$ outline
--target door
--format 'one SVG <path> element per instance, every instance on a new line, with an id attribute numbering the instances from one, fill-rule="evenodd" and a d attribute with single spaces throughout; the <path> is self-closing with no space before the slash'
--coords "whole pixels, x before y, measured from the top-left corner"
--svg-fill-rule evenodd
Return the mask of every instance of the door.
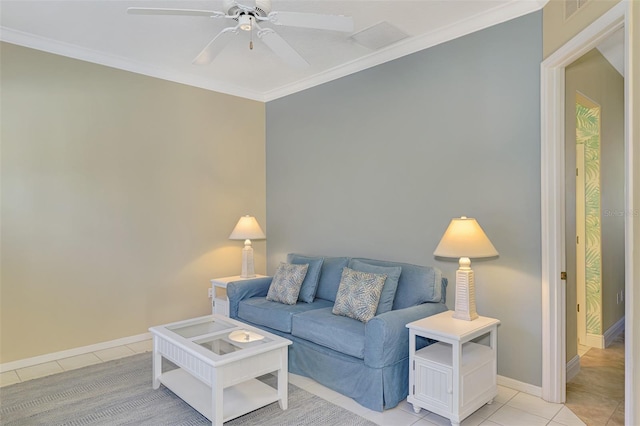
<path id="1" fill-rule="evenodd" d="M 600 174 L 601 140 L 601 106 L 578 91 L 576 97 L 576 248 L 576 281 L 578 342 L 585 346 L 602 347 L 602 274 L 601 225 L 601 178 Z"/>

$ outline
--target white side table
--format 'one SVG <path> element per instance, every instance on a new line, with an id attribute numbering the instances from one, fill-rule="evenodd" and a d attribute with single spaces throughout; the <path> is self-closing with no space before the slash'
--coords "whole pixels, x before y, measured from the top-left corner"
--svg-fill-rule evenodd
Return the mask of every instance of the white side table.
<path id="1" fill-rule="evenodd" d="M 492 403 L 497 393 L 497 327 L 501 322 L 496 319 L 481 316 L 473 321 L 469 321 L 452 318 L 453 311 L 448 311 L 407 324 L 410 333 L 409 350 L 410 357 L 409 394 L 407 401 L 412 404 L 416 413 L 422 408 L 450 419 L 453 426 L 457 426 L 463 420 L 486 403 Z M 439 341 L 416 352 L 416 335 Z M 489 334 L 489 346 L 471 341 L 472 340 Z"/>
<path id="2" fill-rule="evenodd" d="M 211 279 L 210 281 L 212 285 L 212 313 L 229 317 L 229 304 L 226 291 L 227 284 L 231 282 L 264 277 L 266 275 L 257 275 L 251 278 L 243 278 L 239 276 L 234 276 Z"/>

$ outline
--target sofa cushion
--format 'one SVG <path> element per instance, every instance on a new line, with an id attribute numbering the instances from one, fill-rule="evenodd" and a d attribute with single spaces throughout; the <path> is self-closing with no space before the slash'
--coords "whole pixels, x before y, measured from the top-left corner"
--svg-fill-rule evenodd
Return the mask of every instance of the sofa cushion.
<path id="1" fill-rule="evenodd" d="M 364 359 L 364 347 L 365 323 L 347 317 L 334 315 L 333 316 L 331 307 L 321 309 L 317 309 L 299 314 L 293 317 L 292 335 L 307 340 L 314 343 L 360 359 Z"/>
<path id="2" fill-rule="evenodd" d="M 316 296 L 317 298 L 321 298 L 326 300 L 335 301 L 336 296 L 342 273 L 344 267 L 348 266 L 349 258 L 345 257 L 325 257 L 321 270 L 320 278 Z"/>
<path id="3" fill-rule="evenodd" d="M 373 265 L 384 266 L 400 266 L 402 270 L 395 296 L 393 303 L 393 310 L 414 306 L 427 302 L 440 302 L 442 299 L 442 275 L 439 269 L 435 268 L 404 263 L 359 258 L 357 259 Z"/>
<path id="4" fill-rule="evenodd" d="M 296 304 L 301 287 L 307 273 L 309 264 L 299 265 L 281 262 L 275 273 L 266 297 L 267 300 L 292 305 Z"/>
<path id="5" fill-rule="evenodd" d="M 298 296 L 298 300 L 309 303 L 313 302 L 318 287 L 319 279 L 324 258 L 322 257 L 309 257 L 291 253 L 287 257 L 287 261 L 288 263 L 301 265 L 306 263 L 308 266 L 308 270 L 303 282 L 300 292 Z"/>
<path id="6" fill-rule="evenodd" d="M 288 305 L 276 302 L 269 301 L 264 297 L 255 297 L 247 299 L 241 301 L 238 306 L 238 313 L 237 318 L 255 324 L 271 328 L 286 333 L 291 333 L 292 329 L 292 320 L 293 316 L 299 313 L 322 308 L 331 307 L 333 303 L 325 300 L 318 299 L 312 303 L 299 302 L 294 305 Z"/>
<path id="7" fill-rule="evenodd" d="M 388 275 L 384 284 L 378 305 L 375 315 L 390 311 L 392 308 L 394 299 L 402 269 L 400 266 L 389 267 L 373 265 L 357 259 L 352 259 L 349 263 L 348 267 L 355 270 L 377 274 L 384 274 Z"/>
<path id="8" fill-rule="evenodd" d="M 356 319 L 365 323 L 375 316 L 380 297 L 387 275 L 358 271 L 345 267 L 341 279 L 334 306 L 332 312 L 337 315 L 341 315 Z"/>

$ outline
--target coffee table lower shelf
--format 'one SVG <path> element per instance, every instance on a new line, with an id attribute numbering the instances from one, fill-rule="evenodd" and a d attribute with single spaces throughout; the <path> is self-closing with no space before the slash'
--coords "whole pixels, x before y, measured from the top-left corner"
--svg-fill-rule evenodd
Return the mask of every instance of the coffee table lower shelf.
<path id="1" fill-rule="evenodd" d="M 279 400 L 277 390 L 256 379 L 251 379 L 224 389 L 223 404 L 223 422 L 228 421 L 277 401 Z M 179 368 L 163 373 L 160 377 L 160 382 L 208 419 L 213 422 L 212 403 L 212 389 L 208 386 L 184 370 Z"/>

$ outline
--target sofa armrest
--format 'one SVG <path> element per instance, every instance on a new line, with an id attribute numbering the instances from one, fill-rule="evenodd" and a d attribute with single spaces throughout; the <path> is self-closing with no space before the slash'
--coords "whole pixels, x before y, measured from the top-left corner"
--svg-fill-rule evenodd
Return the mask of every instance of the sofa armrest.
<path id="1" fill-rule="evenodd" d="M 227 295 L 229 303 L 229 316 L 232 318 L 237 318 L 239 301 L 254 297 L 265 297 L 267 294 L 273 277 L 262 277 L 252 279 L 235 281 L 227 283 Z"/>
<path id="2" fill-rule="evenodd" d="M 365 328 L 365 338 L 364 361 L 367 366 L 375 368 L 380 368 L 394 363 L 408 357 L 409 347 L 409 329 L 405 326 L 409 323 L 447 310 L 446 304 L 430 302 L 402 309 L 394 310 L 376 316 L 367 322 Z"/>

